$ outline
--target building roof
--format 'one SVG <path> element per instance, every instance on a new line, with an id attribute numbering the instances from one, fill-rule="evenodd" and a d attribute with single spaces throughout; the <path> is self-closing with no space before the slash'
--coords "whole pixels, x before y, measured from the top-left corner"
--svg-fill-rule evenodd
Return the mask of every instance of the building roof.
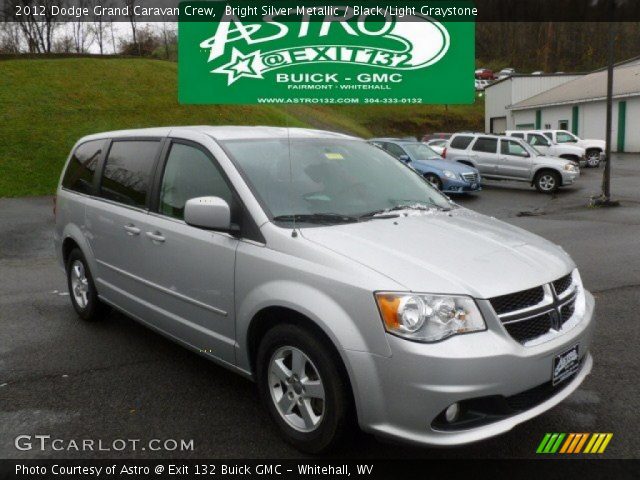
<path id="1" fill-rule="evenodd" d="M 512 110 L 523 110 L 547 106 L 573 104 L 604 100 L 607 94 L 607 70 L 599 70 L 563 84 L 517 103 L 508 108 Z M 614 68 L 614 77 L 613 94 L 614 98 L 621 98 L 635 96 L 640 96 L 640 64 L 628 65 L 624 63 Z"/>
<path id="2" fill-rule="evenodd" d="M 534 78 L 557 77 L 574 76 L 583 75 L 587 74 L 583 72 L 577 72 L 569 73 L 563 72 L 561 73 L 544 73 L 535 75 L 530 73 L 526 74 L 524 73 L 516 73 L 512 75 L 494 81 L 485 87 L 485 90 L 494 86 L 502 83 L 508 80 L 522 78 Z"/>

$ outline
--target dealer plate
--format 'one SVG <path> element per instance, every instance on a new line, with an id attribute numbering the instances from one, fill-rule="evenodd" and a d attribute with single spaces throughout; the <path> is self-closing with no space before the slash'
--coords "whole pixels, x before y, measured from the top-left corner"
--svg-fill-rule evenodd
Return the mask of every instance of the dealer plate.
<path id="1" fill-rule="evenodd" d="M 578 371 L 580 363 L 579 360 L 579 346 L 575 345 L 570 349 L 561 354 L 555 356 L 553 361 L 552 382 L 554 386 L 562 382 L 573 375 Z"/>

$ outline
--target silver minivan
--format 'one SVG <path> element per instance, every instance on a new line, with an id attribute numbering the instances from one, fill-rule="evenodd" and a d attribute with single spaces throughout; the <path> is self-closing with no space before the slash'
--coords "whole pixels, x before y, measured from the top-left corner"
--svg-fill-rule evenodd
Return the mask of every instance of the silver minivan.
<path id="1" fill-rule="evenodd" d="M 593 367 L 589 349 L 594 326 L 594 298 L 583 287 L 576 265 L 562 248 L 528 232 L 458 206 L 429 185 L 422 177 L 378 148 L 352 137 L 323 131 L 261 127 L 210 127 L 202 126 L 108 132 L 84 137 L 75 145 L 64 168 L 56 198 L 55 249 L 66 272 L 72 306 L 83 320 L 98 320 L 112 307 L 191 349 L 255 381 L 262 400 L 285 439 L 303 451 L 320 453 L 336 445 L 356 425 L 376 435 L 427 445 L 459 445 L 497 435 L 552 408 L 577 389 Z"/>

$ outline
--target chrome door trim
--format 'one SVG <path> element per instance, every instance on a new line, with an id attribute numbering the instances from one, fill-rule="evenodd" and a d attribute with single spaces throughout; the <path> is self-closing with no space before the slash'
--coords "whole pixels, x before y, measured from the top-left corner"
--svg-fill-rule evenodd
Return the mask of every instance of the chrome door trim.
<path id="1" fill-rule="evenodd" d="M 124 276 L 169 295 L 173 296 L 181 300 L 211 311 L 225 317 L 229 314 L 224 310 L 220 309 L 199 301 L 177 292 L 144 279 L 136 275 L 130 273 L 103 261 L 96 259 L 96 262 Z"/>

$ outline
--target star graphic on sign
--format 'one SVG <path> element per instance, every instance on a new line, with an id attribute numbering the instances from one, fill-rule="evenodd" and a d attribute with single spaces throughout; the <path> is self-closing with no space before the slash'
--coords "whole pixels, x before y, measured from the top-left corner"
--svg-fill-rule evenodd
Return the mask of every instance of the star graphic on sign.
<path id="1" fill-rule="evenodd" d="M 262 79 L 263 77 L 261 71 L 256 68 L 256 66 L 260 58 L 260 51 L 255 51 L 249 54 L 245 55 L 237 49 L 233 48 L 230 62 L 220 66 L 212 71 L 212 73 L 220 73 L 227 74 L 228 78 L 228 85 L 230 85 L 240 78 L 245 77 Z"/>

